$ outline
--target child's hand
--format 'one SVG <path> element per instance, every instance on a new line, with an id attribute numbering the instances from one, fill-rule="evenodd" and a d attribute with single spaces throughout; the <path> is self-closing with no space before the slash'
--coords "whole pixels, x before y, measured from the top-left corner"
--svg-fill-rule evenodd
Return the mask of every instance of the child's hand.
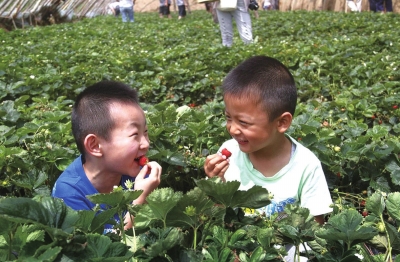
<path id="1" fill-rule="evenodd" d="M 133 204 L 140 204 L 145 203 L 146 198 L 160 183 L 161 178 L 162 168 L 157 162 L 151 161 L 153 162 L 149 162 L 145 165 L 143 167 L 138 174 L 135 179 L 134 189 L 137 190 L 143 190 L 143 192 L 137 199 L 133 201 Z M 151 170 L 149 174 L 149 169 L 151 169 Z"/>
<path id="2" fill-rule="evenodd" d="M 205 173 L 206 173 L 208 177 L 213 177 L 217 176 L 221 178 L 224 182 L 225 180 L 224 175 L 229 166 L 229 160 L 227 156 L 221 153 L 217 153 L 217 154 L 207 156 L 204 166 Z"/>

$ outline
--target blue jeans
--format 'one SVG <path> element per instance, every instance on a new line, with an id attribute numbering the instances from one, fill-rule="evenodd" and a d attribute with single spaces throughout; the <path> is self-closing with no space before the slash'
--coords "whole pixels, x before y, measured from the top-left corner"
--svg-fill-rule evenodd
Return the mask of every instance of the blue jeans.
<path id="1" fill-rule="evenodd" d="M 133 6 L 129 7 L 120 7 L 121 17 L 122 15 L 122 21 L 127 23 L 128 17 L 130 22 L 134 22 L 134 15 Z"/>

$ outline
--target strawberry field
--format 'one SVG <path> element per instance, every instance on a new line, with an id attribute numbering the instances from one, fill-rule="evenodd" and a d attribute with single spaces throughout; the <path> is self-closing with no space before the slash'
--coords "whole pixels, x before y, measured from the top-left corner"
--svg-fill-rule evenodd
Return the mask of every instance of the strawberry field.
<path id="1" fill-rule="evenodd" d="M 221 45 L 219 27 L 205 11 L 194 11 L 185 20 L 159 19 L 155 13 L 136 13 L 134 24 L 122 24 L 119 18 L 103 16 L 70 23 L 0 33 L 0 261 L 283 261 L 285 243 L 301 247 L 307 242 L 311 250 L 296 253 L 315 261 L 400 261 L 400 210 L 400 21 L 398 14 L 310 12 L 264 12 L 260 10 L 260 19 L 253 19 L 254 44 L 244 46 L 236 33 L 233 48 L 226 48 Z M 321 160 L 334 201 L 334 211 L 322 228 L 315 223 L 306 209 L 289 205 L 285 210 L 288 216 L 281 219 L 259 215 L 245 216 L 243 210 L 265 206 L 270 200 L 267 190 L 255 187 L 247 191 L 237 191 L 238 184 L 204 180 L 203 162 L 208 154 L 214 153 L 229 136 L 224 126 L 223 105 L 219 87 L 228 71 L 252 55 L 267 55 L 278 59 L 290 69 L 297 83 L 299 99 L 295 117 L 289 134 L 313 151 Z M 161 186 L 149 196 L 148 204 L 133 207 L 129 204 L 141 193 L 117 189 L 111 193 L 90 196 L 94 203 L 106 203 L 110 208 L 95 216 L 98 210 L 77 212 L 69 209 L 60 201 L 49 197 L 52 186 L 59 175 L 78 154 L 71 132 L 70 117 L 71 107 L 76 96 L 85 87 L 104 79 L 122 81 L 137 89 L 147 118 L 151 145 L 148 157 L 164 166 Z M 135 215 L 135 230 L 123 232 L 117 224 L 115 234 L 102 235 L 102 226 L 109 222 L 110 215 L 127 209 Z"/>

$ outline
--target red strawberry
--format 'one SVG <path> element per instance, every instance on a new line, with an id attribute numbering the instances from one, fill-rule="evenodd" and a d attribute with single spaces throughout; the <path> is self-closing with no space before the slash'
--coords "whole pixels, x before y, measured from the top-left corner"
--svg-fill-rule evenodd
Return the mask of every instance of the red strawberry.
<path id="1" fill-rule="evenodd" d="M 149 161 L 147 157 L 145 156 L 141 156 L 138 160 L 138 164 L 141 166 L 145 166 Z"/>
<path id="2" fill-rule="evenodd" d="M 221 151 L 222 155 L 226 156 L 226 158 L 229 158 L 232 154 L 230 151 L 225 148 Z"/>
<path id="3" fill-rule="evenodd" d="M 362 213 L 363 218 L 364 217 L 368 216 L 369 212 L 368 214 L 368 211 L 364 209 Z"/>

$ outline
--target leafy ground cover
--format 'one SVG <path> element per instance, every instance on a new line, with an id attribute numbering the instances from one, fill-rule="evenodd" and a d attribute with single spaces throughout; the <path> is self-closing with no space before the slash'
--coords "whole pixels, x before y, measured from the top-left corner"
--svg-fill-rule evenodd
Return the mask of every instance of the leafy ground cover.
<path id="1" fill-rule="evenodd" d="M 1 223 L 0 253 L 4 260 L 13 260 L 16 252 L 21 256 L 54 261 L 62 256 L 72 258 L 81 252 L 87 260 L 98 258 L 94 246 L 101 242 L 109 249 L 99 257 L 125 260 L 133 255 L 141 262 L 159 258 L 186 261 L 230 261 L 236 257 L 244 261 L 277 261 L 283 253 L 275 244 L 292 243 L 299 247 L 304 241 L 314 243 L 312 256 L 315 261 L 356 261 L 355 253 L 362 253 L 364 242 L 383 253 L 370 261 L 389 261 L 400 249 L 399 223 L 400 153 L 399 132 L 400 64 L 400 23 L 397 14 L 309 12 L 260 12 L 260 19 L 253 21 L 255 44 L 244 46 L 235 34 L 235 45 L 230 49 L 221 46 L 218 27 L 207 12 L 197 10 L 183 20 L 160 20 L 153 13 L 138 13 L 134 24 L 123 24 L 113 17 L 98 17 L 72 23 L 0 33 L 0 194 L 11 198 L 0 199 Z M 243 216 L 237 203 L 226 202 L 222 196 L 215 196 L 211 192 L 221 192 L 228 196 L 235 195 L 235 186 L 206 185 L 194 180 L 204 178 L 202 167 L 205 155 L 215 151 L 228 136 L 224 128 L 223 106 L 218 88 L 227 72 L 247 57 L 260 54 L 273 56 L 288 66 L 296 79 L 299 91 L 299 104 L 290 134 L 317 154 L 321 160 L 335 201 L 335 210 L 326 227 L 318 228 L 309 220 L 307 211 L 292 206 L 286 211 L 293 216 L 280 221 L 257 217 L 252 220 Z M 76 95 L 85 87 L 102 79 L 120 80 L 138 89 L 148 120 L 152 147 L 148 156 L 164 165 L 163 189 L 157 190 L 149 204 L 132 211 L 138 218 L 138 241 L 127 250 L 117 244 L 118 235 L 104 239 L 97 231 L 107 220 L 92 213 L 76 213 L 47 198 L 55 180 L 61 172 L 78 154 L 70 132 L 70 108 Z M 134 196 L 118 196 L 128 201 L 109 205 L 122 209 Z M 36 206 L 25 213 L 16 212 L 29 205 Z M 255 198 L 263 199 L 264 193 L 254 190 Z M 173 214 L 187 214 L 182 222 Z M 242 202 L 242 207 L 255 208 L 251 203 Z M 157 203 L 173 203 L 160 208 Z M 91 247 L 90 252 L 84 248 L 84 242 Z M 100 201 L 107 201 L 108 196 L 100 196 Z M 59 214 L 56 220 L 48 220 L 55 214 Z M 206 196 L 211 198 L 205 202 L 201 202 Z M 45 215 L 37 216 L 39 209 Z"/>

